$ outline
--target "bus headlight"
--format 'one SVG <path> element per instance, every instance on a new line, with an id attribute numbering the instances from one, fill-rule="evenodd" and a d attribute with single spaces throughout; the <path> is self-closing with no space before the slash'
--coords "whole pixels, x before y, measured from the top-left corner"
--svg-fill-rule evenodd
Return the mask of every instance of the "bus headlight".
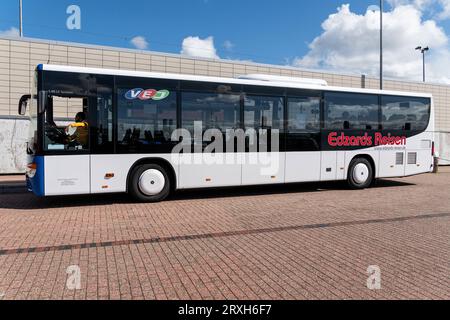
<path id="1" fill-rule="evenodd" d="M 26 173 L 27 177 L 32 178 L 35 176 L 37 168 L 37 164 L 36 163 L 32 163 L 27 165 Z"/>

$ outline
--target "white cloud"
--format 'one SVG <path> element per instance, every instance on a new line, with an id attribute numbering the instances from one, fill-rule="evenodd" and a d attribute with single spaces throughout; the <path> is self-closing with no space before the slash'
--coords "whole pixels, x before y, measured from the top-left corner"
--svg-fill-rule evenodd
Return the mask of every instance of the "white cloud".
<path id="1" fill-rule="evenodd" d="M 411 5 L 420 10 L 428 13 L 436 18 L 434 19 L 443 20 L 450 19 L 450 0 L 386 0 L 390 5 L 395 8 L 395 7 L 407 5 Z"/>
<path id="2" fill-rule="evenodd" d="M 193 37 L 191 36 L 184 39 L 182 43 L 182 47 L 181 54 L 193 57 L 208 58 L 215 59 L 219 59 L 219 56 L 217 55 L 217 51 L 214 44 L 214 38 L 211 36 L 205 39 L 202 39 L 198 37 Z"/>
<path id="3" fill-rule="evenodd" d="M 20 35 L 20 33 L 18 29 L 14 27 L 12 27 L 9 29 L 4 31 L 0 31 L 0 36 L 3 37 L 19 37 Z"/>
<path id="4" fill-rule="evenodd" d="M 352 12 L 349 5 L 345 4 L 340 7 L 337 12 L 329 16 L 322 24 L 323 32 L 309 46 L 309 51 L 305 56 L 294 59 L 294 66 L 313 68 L 322 68 L 342 72 L 351 72 L 377 75 L 379 71 L 379 13 L 368 10 L 363 16 Z M 443 62 L 450 57 L 450 51 L 448 47 L 448 38 L 443 29 L 439 27 L 434 20 L 422 20 L 422 13 L 417 6 L 397 4 L 392 11 L 384 13 L 384 67 L 386 76 L 418 80 L 421 79 L 422 69 L 421 56 L 415 49 L 418 45 L 431 47 L 428 62 L 428 79 L 450 82 L 450 66 Z"/>
<path id="5" fill-rule="evenodd" d="M 442 11 L 438 14 L 438 18 L 442 20 L 449 19 L 450 17 L 450 0 L 439 0 L 440 3 L 442 7 Z"/>
<path id="6" fill-rule="evenodd" d="M 132 37 L 131 41 L 130 41 L 132 45 L 138 49 L 143 50 L 148 49 L 148 45 L 149 45 L 145 37 L 141 36 L 137 36 L 133 38 Z"/>
<path id="7" fill-rule="evenodd" d="M 229 40 L 226 40 L 223 45 L 226 50 L 228 51 L 232 51 L 235 46 L 236 45 Z"/>
<path id="8" fill-rule="evenodd" d="M 387 1 L 392 7 L 396 7 L 406 5 L 412 5 L 420 9 L 422 9 L 426 6 L 437 0 L 388 0 Z"/>

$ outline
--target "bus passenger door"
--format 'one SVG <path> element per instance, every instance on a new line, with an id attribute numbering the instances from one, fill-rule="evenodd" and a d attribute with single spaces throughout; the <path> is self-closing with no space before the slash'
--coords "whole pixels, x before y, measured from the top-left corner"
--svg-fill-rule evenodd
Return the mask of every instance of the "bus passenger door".
<path id="1" fill-rule="evenodd" d="M 68 93 L 57 92 L 45 94 L 45 100 L 44 148 L 47 154 L 44 159 L 45 185 L 45 195 L 48 196 L 78 194 L 86 194 L 90 193 L 89 120 L 89 99 L 85 96 L 79 96 Z"/>
<path id="2" fill-rule="evenodd" d="M 91 87 L 92 99 L 90 116 L 91 118 L 91 143 L 92 147 L 90 159 L 91 193 L 98 193 L 121 192 L 126 191 L 126 177 L 131 164 L 118 156 L 112 156 L 114 152 L 113 100 L 113 77 L 97 75 L 92 77 L 91 82 Z"/>
<path id="3" fill-rule="evenodd" d="M 242 166 L 242 185 L 278 184 L 285 182 L 285 152 L 280 152 L 280 148 L 284 141 L 283 137 L 285 132 L 284 119 L 284 98 L 275 96 L 246 95 L 244 102 L 244 125 L 247 132 L 245 147 L 246 151 L 244 162 Z"/>
<path id="4" fill-rule="evenodd" d="M 320 96 L 316 96 L 310 95 L 292 97 L 288 97 L 287 110 L 286 157 L 286 168 L 285 179 L 286 183 L 305 182 L 320 181 L 321 177 L 321 165 L 322 161 L 321 156 L 320 109 Z"/>

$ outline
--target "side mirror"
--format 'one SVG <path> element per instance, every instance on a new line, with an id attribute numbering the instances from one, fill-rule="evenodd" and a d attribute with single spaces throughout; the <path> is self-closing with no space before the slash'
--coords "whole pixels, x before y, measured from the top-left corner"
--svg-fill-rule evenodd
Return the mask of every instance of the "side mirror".
<path id="1" fill-rule="evenodd" d="M 28 100 L 32 99 L 31 98 L 31 95 L 24 95 L 20 98 L 19 103 L 18 110 L 18 114 L 23 116 L 24 114 L 25 116 L 26 112 L 28 104 Z"/>

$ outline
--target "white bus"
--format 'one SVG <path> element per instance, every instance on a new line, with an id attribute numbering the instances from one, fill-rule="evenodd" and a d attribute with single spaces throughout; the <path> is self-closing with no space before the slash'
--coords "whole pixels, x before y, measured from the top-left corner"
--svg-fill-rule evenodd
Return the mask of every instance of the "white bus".
<path id="1" fill-rule="evenodd" d="M 351 188 L 362 189 L 369 187 L 378 178 L 401 177 L 431 172 L 433 168 L 434 142 L 434 116 L 432 95 L 424 94 L 335 87 L 329 86 L 323 81 L 261 75 L 249 75 L 237 79 L 49 65 L 39 65 L 36 70 L 35 83 L 32 94 L 23 96 L 19 104 L 19 113 L 23 115 L 28 106 L 31 123 L 28 147 L 29 161 L 27 176 L 29 190 L 40 196 L 51 196 L 75 194 L 130 193 L 138 200 L 151 202 L 164 200 L 173 190 L 255 185 L 347 180 Z"/>

